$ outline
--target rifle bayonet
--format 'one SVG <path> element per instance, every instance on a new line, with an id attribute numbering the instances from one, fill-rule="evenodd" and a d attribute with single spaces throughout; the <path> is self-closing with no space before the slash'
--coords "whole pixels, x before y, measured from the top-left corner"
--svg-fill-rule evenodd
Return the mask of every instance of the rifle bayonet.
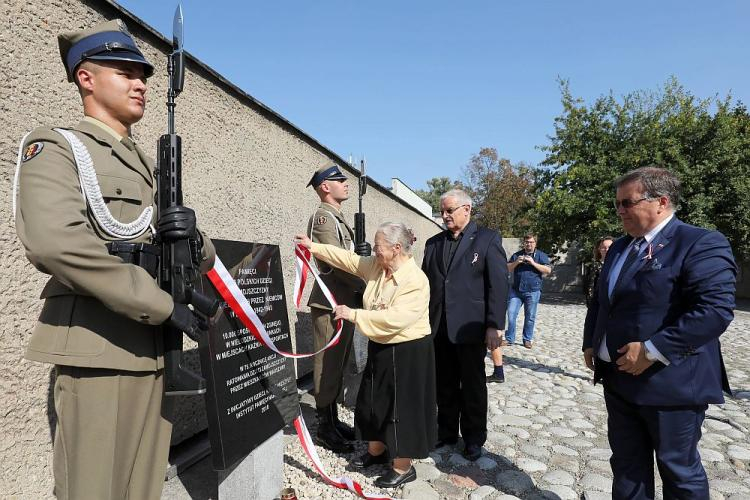
<path id="1" fill-rule="evenodd" d="M 168 120 L 168 133 L 160 137 L 158 148 L 158 207 L 159 215 L 165 209 L 183 204 L 181 150 L 181 137 L 175 133 L 174 119 L 175 109 L 175 97 L 183 90 L 184 76 L 183 26 L 182 8 L 178 5 L 173 22 L 173 51 L 168 57 L 168 66 L 169 86 L 167 96 Z M 190 304 L 197 311 L 205 316 L 212 317 L 216 312 L 219 302 L 205 296 L 196 287 L 201 281 L 199 269 L 200 259 L 197 241 L 189 239 L 168 243 L 162 242 L 159 279 L 160 287 L 171 295 L 175 303 Z M 202 377 L 182 367 L 183 332 L 169 325 L 164 325 L 162 329 L 164 338 L 165 386 L 165 394 L 170 396 L 202 394 L 206 392 L 206 383 Z"/>
<path id="2" fill-rule="evenodd" d="M 363 156 L 360 160 L 360 175 L 358 181 L 358 211 L 355 215 L 355 248 L 360 249 L 360 244 L 366 242 L 365 214 L 363 210 L 363 197 L 366 191 L 367 185 L 367 177 L 365 173 L 365 168 L 366 162 Z M 358 253 L 363 256 L 368 256 L 369 252 L 365 254 L 364 252 Z"/>

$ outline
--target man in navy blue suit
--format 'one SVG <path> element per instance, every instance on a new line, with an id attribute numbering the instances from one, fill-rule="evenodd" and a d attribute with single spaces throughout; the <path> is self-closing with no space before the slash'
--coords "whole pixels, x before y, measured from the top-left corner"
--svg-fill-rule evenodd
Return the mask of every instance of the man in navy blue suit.
<path id="1" fill-rule="evenodd" d="M 430 282 L 430 299 L 429 312 L 435 347 L 438 418 L 438 447 L 456 443 L 460 432 L 465 444 L 464 455 L 468 460 L 478 460 L 487 435 L 487 392 L 484 360 L 487 349 L 499 348 L 505 324 L 508 285 L 506 256 L 498 233 L 478 226 L 470 220 L 472 200 L 465 192 L 454 188 L 441 196 L 441 214 L 447 230 L 430 238 L 426 243 L 422 268 Z"/>
<path id="2" fill-rule="evenodd" d="M 664 499 L 709 499 L 708 481 L 697 448 L 707 405 L 724 403 L 722 390 L 730 392 L 718 339 L 733 319 L 736 267 L 729 243 L 722 234 L 683 223 L 673 215 L 679 202 L 680 184 L 678 179 L 666 169 L 650 166 L 631 171 L 616 181 L 616 208 L 627 236 L 618 239 L 608 251 L 596 294 L 585 321 L 583 349 L 586 365 L 594 370 L 594 382 L 603 381 L 608 417 L 608 436 L 613 455 L 610 460 L 614 477 L 612 494 L 615 499 L 654 499 L 654 455 L 662 479 Z"/>

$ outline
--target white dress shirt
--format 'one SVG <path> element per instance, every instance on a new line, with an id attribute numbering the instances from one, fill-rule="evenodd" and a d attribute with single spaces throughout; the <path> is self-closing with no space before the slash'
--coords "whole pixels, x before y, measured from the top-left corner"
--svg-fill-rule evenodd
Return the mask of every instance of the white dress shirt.
<path id="1" fill-rule="evenodd" d="M 607 284 L 609 297 L 611 298 L 614 287 L 626 259 L 632 248 L 636 239 L 635 237 L 620 255 L 617 261 L 613 265 L 608 277 Z M 672 214 L 644 235 L 644 242 L 638 250 L 638 255 L 649 245 L 659 233 L 673 218 L 675 214 Z M 658 351 L 650 340 L 646 340 L 644 344 L 648 352 L 654 356 L 661 362 L 666 365 L 670 364 L 669 360 Z M 597 355 L 601 359 L 607 362 L 612 361 L 607 348 L 606 337 L 606 331 Z"/>

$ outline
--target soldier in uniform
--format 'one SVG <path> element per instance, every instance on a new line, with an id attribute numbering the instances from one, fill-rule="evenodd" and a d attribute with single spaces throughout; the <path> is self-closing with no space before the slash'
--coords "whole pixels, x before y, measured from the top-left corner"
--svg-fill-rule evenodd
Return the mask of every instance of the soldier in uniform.
<path id="1" fill-rule="evenodd" d="M 316 443 L 338 453 L 353 452 L 353 447 L 348 441 L 354 440 L 354 430 L 338 419 L 337 400 L 343 385 L 343 373 L 351 351 L 354 327 L 351 322 L 344 322 L 339 343 L 314 357 L 314 384 L 318 423 Z M 354 233 L 346 221 L 341 211 L 341 204 L 349 198 L 349 186 L 347 178 L 335 164 L 327 162 L 315 172 L 308 185 L 314 188 L 322 202 L 308 222 L 308 234 L 314 242 L 329 244 L 354 251 Z M 340 304 L 357 307 L 366 284 L 359 278 L 317 260 L 322 279 Z M 331 307 L 316 282 L 309 301 L 313 325 L 315 351 L 325 346 L 335 334 L 336 324 Z"/>
<path id="2" fill-rule="evenodd" d="M 166 322 L 195 338 L 200 332 L 199 320 L 186 305 L 178 304 L 156 284 L 159 248 L 151 241 L 154 234 L 162 242 L 194 237 L 202 248 L 202 272 L 213 266 L 214 250 L 209 239 L 197 234 L 194 211 L 181 206 L 163 212 L 154 229 L 156 184 L 153 162 L 130 137 L 131 127 L 143 117 L 146 101 L 146 80 L 154 68 L 144 57 L 121 20 L 112 20 L 82 31 L 61 34 L 57 39 L 69 82 L 76 83 L 83 102 L 83 119 L 74 128 L 37 128 L 23 139 L 19 152 L 14 200 L 17 233 L 33 266 L 51 276 L 42 292 L 44 305 L 25 354 L 26 359 L 55 364 L 54 402 L 57 420 L 52 450 L 56 497 L 64 499 L 159 499 L 163 485 L 171 433 L 170 409 L 164 396 L 163 343 L 160 325 Z"/>

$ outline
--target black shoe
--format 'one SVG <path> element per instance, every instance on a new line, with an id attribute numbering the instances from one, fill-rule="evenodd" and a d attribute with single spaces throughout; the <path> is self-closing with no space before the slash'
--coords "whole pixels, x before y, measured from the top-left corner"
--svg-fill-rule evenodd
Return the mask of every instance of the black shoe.
<path id="1" fill-rule="evenodd" d="M 338 406 L 335 402 L 330 406 L 330 410 L 332 414 L 332 420 L 335 428 L 338 433 L 346 440 L 351 441 L 355 441 L 355 433 L 353 428 L 346 424 L 340 421 L 338 417 Z"/>
<path id="2" fill-rule="evenodd" d="M 457 439 L 438 439 L 438 440 L 435 444 L 435 449 L 440 448 L 446 446 L 452 446 L 456 445 L 457 441 Z"/>
<path id="3" fill-rule="evenodd" d="M 417 476 L 414 467 L 410 467 L 409 471 L 403 474 L 400 474 L 391 468 L 387 473 L 379 477 L 374 481 L 374 485 L 381 488 L 396 488 L 408 482 L 415 481 Z"/>
<path id="4" fill-rule="evenodd" d="M 318 428 L 315 440 L 315 443 L 336 453 L 352 453 L 354 450 L 353 446 L 344 439 L 335 428 L 334 423 L 335 422 L 333 409 L 330 405 L 326 407 L 317 409 L 318 424 Z"/>
<path id="5" fill-rule="evenodd" d="M 353 446 L 342 438 L 339 434 L 332 426 L 323 424 L 324 425 L 319 425 L 318 431 L 314 440 L 316 444 L 336 453 L 351 453 L 355 450 Z"/>
<path id="6" fill-rule="evenodd" d="M 335 424 L 335 428 L 341 437 L 348 441 L 355 441 L 355 434 L 354 429 L 341 421 L 337 421 Z"/>
<path id="7" fill-rule="evenodd" d="M 467 444 L 465 449 L 463 453 L 464 458 L 471 461 L 475 461 L 480 458 L 482 450 L 481 446 L 477 444 Z"/>
<path id="8" fill-rule="evenodd" d="M 316 410 L 318 417 L 318 431 L 315 437 L 315 444 L 328 449 L 335 453 L 354 453 L 354 447 L 342 437 L 336 429 L 335 424 L 336 421 L 334 404 Z"/>
<path id="9" fill-rule="evenodd" d="M 493 373 L 492 375 L 487 376 L 486 381 L 488 383 L 504 383 L 505 381 L 504 374 L 498 376 Z"/>
<path id="10" fill-rule="evenodd" d="M 384 464 L 388 463 L 389 459 L 387 451 L 382 451 L 384 452 L 379 455 L 374 456 L 367 452 L 351 461 L 350 464 L 353 468 L 358 469 L 368 468 L 373 465 Z"/>

